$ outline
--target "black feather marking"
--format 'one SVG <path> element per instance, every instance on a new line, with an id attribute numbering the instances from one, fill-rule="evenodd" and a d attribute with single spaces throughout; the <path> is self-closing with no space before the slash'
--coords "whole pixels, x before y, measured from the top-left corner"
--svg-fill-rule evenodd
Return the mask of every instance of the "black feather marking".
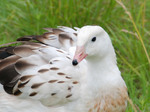
<path id="1" fill-rule="evenodd" d="M 50 70 L 48 69 L 41 69 L 37 72 L 42 73 L 44 73 Z"/>
<path id="2" fill-rule="evenodd" d="M 2 47 L 4 48 L 0 48 L 0 59 L 4 59 L 14 54 L 13 51 L 13 49 L 16 47 Z"/>
<path id="3" fill-rule="evenodd" d="M 65 97 L 68 98 L 72 96 L 72 94 L 70 94 Z"/>
<path id="4" fill-rule="evenodd" d="M 32 92 L 29 96 L 35 96 L 37 93 L 36 92 Z"/>
<path id="5" fill-rule="evenodd" d="M 15 70 L 14 65 L 10 65 L 0 70 L 0 82 L 4 87 L 4 89 L 7 93 L 12 94 L 13 88 L 18 81 L 20 77 L 20 74 Z"/>
<path id="6" fill-rule="evenodd" d="M 32 78 L 34 75 L 25 75 L 27 76 L 22 76 L 20 79 L 20 81 L 24 82 L 25 81 Z"/>
<path id="7" fill-rule="evenodd" d="M 31 80 L 28 80 L 28 81 L 24 83 L 20 83 L 18 84 L 18 88 L 22 88 Z"/>
<path id="8" fill-rule="evenodd" d="M 16 61 L 15 67 L 20 70 L 26 69 L 32 67 L 32 66 L 36 66 L 36 65 L 29 63 L 27 62 L 29 61 L 21 60 L 17 62 Z"/>
<path id="9" fill-rule="evenodd" d="M 9 94 L 13 94 L 13 87 L 3 86 L 4 90 Z"/>
<path id="10" fill-rule="evenodd" d="M 72 77 L 68 76 L 65 77 L 68 79 L 72 79 Z"/>
<path id="11" fill-rule="evenodd" d="M 15 46 L 10 46 L 12 47 L 7 47 L 6 52 L 11 53 L 9 54 L 14 54 L 14 50 Z"/>
<path id="12" fill-rule="evenodd" d="M 65 83 L 65 81 L 59 81 L 56 83 Z"/>
<path id="13" fill-rule="evenodd" d="M 32 85 L 31 88 L 34 89 L 39 88 L 42 84 L 43 86 L 44 82 L 42 83 L 37 83 Z"/>
<path id="14" fill-rule="evenodd" d="M 15 70 L 14 65 L 10 65 L 0 70 L 0 83 L 4 85 L 8 84 L 10 82 L 15 78 L 21 75 Z"/>
<path id="15" fill-rule="evenodd" d="M 80 82 L 76 81 L 71 82 L 74 84 L 78 84 Z"/>
<path id="16" fill-rule="evenodd" d="M 0 55 L 0 59 L 4 59 L 12 55 L 12 54 L 9 53 L 5 51 L 3 52 L 1 52 Z"/>
<path id="17" fill-rule="evenodd" d="M 16 96 L 18 96 L 22 94 L 22 93 L 19 89 L 15 91 L 14 94 Z"/>
<path id="18" fill-rule="evenodd" d="M 0 70 L 16 62 L 20 57 L 18 56 L 12 55 L 14 56 L 11 56 L 2 60 L 1 59 L 0 66 Z"/>
<path id="19" fill-rule="evenodd" d="M 68 90 L 71 91 L 72 87 L 71 88 L 69 85 Z"/>
<path id="20" fill-rule="evenodd" d="M 58 80 L 50 80 L 49 83 L 53 83 L 57 81 Z"/>
<path id="21" fill-rule="evenodd" d="M 52 93 L 51 96 L 57 95 L 56 94 L 56 93 Z"/>
<path id="22" fill-rule="evenodd" d="M 49 69 L 51 70 L 58 70 L 60 69 L 56 67 L 52 67 L 52 68 Z"/>
<path id="23" fill-rule="evenodd" d="M 67 75 L 65 73 L 59 72 L 59 73 L 56 74 L 60 75 Z"/>
<path id="24" fill-rule="evenodd" d="M 26 36 L 18 38 L 17 41 L 28 41 L 33 40 L 34 35 L 30 35 L 32 36 Z"/>

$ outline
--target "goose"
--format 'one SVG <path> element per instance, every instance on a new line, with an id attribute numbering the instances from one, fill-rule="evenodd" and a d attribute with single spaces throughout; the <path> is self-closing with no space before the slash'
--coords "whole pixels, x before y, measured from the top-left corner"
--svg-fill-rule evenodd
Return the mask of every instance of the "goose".
<path id="1" fill-rule="evenodd" d="M 67 27 L 49 28 L 45 28 L 48 32 L 41 35 L 24 36 L 20 38 L 15 42 L 18 45 L 12 46 L 10 42 L 10 44 L 5 44 L 8 46 L 0 48 L 0 112 L 68 112 L 125 112 L 127 105 L 127 98 L 128 96 L 126 84 L 121 76 L 121 73 L 117 66 L 115 50 L 114 49 L 110 38 L 106 31 L 100 26 L 87 25 L 80 28 L 75 27 L 74 29 Z"/>

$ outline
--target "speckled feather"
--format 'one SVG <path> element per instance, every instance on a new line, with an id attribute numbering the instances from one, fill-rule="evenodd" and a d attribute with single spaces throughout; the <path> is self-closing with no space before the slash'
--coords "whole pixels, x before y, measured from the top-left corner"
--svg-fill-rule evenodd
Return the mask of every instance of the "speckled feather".
<path id="1" fill-rule="evenodd" d="M 72 62 L 75 51 L 75 47 L 77 39 L 77 34 L 82 31 L 78 27 L 76 31 L 67 27 L 61 27 L 57 29 L 45 28 L 48 32 L 38 36 L 28 36 L 22 37 L 18 39 L 22 45 L 11 47 L 6 47 L 0 48 L 0 82 L 3 86 L 5 91 L 11 95 L 6 94 L 1 88 L 0 97 L 1 98 L 0 105 L 0 112 L 7 112 L 11 110 L 13 112 L 20 112 L 20 108 L 22 112 L 34 111 L 32 112 L 41 112 L 41 110 L 45 112 L 124 112 L 127 104 L 126 100 L 128 95 L 127 94 L 126 86 L 124 82 L 116 65 L 115 58 L 113 64 L 111 63 L 113 69 L 106 69 L 109 71 L 100 68 L 100 72 L 95 70 L 90 77 L 88 74 L 91 72 L 88 71 L 89 67 L 86 60 L 84 60 L 77 66 L 72 66 Z M 102 76 L 92 75 L 93 74 L 102 74 Z M 115 57 L 114 52 L 112 56 Z M 105 78 L 103 74 L 107 75 Z"/>

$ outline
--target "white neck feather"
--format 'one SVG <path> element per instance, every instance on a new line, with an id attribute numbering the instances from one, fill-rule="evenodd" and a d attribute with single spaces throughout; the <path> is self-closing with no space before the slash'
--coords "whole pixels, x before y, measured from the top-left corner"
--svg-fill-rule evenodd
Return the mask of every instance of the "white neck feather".
<path id="1" fill-rule="evenodd" d="M 89 58 L 87 58 L 87 62 L 88 68 L 87 78 L 86 80 L 88 85 L 87 85 L 88 87 L 94 89 L 91 91 L 96 91 L 94 92 L 101 90 L 106 90 L 111 89 L 117 85 L 119 80 L 121 80 L 121 84 L 122 82 L 122 78 L 120 74 L 120 72 L 117 66 L 116 60 L 116 56 L 114 50 L 110 50 L 114 52 L 111 52 L 101 59 L 95 57 L 95 59 Z M 123 82 L 124 84 L 124 81 Z"/>

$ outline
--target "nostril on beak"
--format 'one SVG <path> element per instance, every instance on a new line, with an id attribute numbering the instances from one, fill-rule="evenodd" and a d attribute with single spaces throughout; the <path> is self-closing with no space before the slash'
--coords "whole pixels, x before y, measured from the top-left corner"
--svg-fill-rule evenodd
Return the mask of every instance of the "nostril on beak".
<path id="1" fill-rule="evenodd" d="M 72 62 L 72 63 L 75 67 L 78 63 L 78 62 L 75 58 Z"/>

